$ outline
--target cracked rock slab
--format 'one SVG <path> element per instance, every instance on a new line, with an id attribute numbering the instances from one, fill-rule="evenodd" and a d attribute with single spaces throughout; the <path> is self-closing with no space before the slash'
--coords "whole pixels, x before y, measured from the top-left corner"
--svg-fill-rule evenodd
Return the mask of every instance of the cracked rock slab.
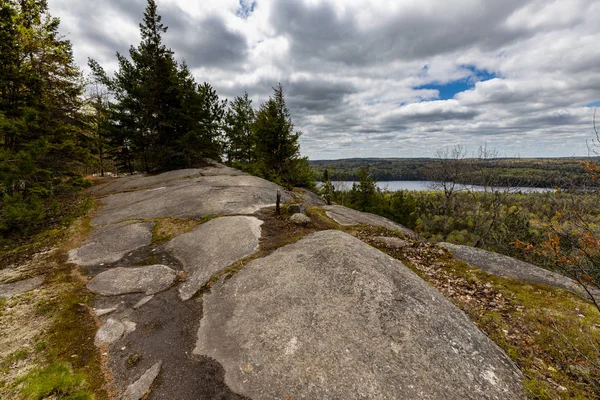
<path id="1" fill-rule="evenodd" d="M 394 231 L 398 231 L 410 237 L 416 237 L 415 233 L 409 229 L 386 218 L 373 214 L 359 211 L 338 205 L 322 206 L 322 208 L 326 211 L 327 216 L 343 226 L 366 225 L 385 228 Z"/>
<path id="2" fill-rule="evenodd" d="M 204 313 L 194 354 L 211 356 L 225 368 L 225 383 L 238 394 L 252 398 L 337 399 L 524 399 L 520 372 L 507 356 L 455 306 L 400 262 L 340 231 L 322 231 L 279 249 L 267 257 L 253 261 L 227 281 L 221 280 L 203 298 Z"/>
<path id="3" fill-rule="evenodd" d="M 37 288 L 41 286 L 45 279 L 45 275 L 41 275 L 43 276 L 39 276 L 7 284 L 0 284 L 0 298 L 6 297 L 10 297 L 22 294 L 28 292 Z"/>
<path id="4" fill-rule="evenodd" d="M 130 293 L 143 293 L 150 295 L 163 291 L 171 287 L 177 278 L 176 271 L 164 265 L 152 265 L 143 267 L 127 268 L 120 267 L 105 271 L 95 276 L 87 285 L 88 289 L 93 292 L 106 296 L 112 296 Z"/>
<path id="5" fill-rule="evenodd" d="M 184 268 L 188 273 L 188 280 L 181 284 L 179 289 L 181 298 L 188 301 L 210 278 L 213 274 L 241 259 L 250 255 L 258 249 L 261 230 L 262 221 L 254 217 L 240 216 L 215 218 L 189 232 L 181 235 L 166 243 L 165 248 L 183 264 Z"/>
<path id="6" fill-rule="evenodd" d="M 139 400 L 149 391 L 151 386 L 154 381 L 158 376 L 161 370 L 162 362 L 159 361 L 147 370 L 137 381 L 132 384 L 128 386 L 122 397 L 122 400 Z"/>
<path id="7" fill-rule="evenodd" d="M 472 266 L 480 269 L 492 275 L 547 285 L 557 287 L 571 291 L 583 297 L 588 298 L 587 294 L 582 287 L 569 278 L 557 273 L 552 272 L 532 264 L 528 263 L 500 254 L 473 247 L 442 242 L 437 244 L 450 252 L 456 258 Z M 600 298 L 600 291 L 592 289 L 594 296 Z"/>
<path id="8" fill-rule="evenodd" d="M 69 261 L 82 266 L 88 266 L 106 264 L 110 264 L 118 261 L 130 252 L 150 244 L 152 240 L 152 234 L 151 230 L 154 225 L 153 223 L 123 223 L 125 224 L 111 225 L 100 228 L 95 230 L 84 246 L 69 252 Z"/>

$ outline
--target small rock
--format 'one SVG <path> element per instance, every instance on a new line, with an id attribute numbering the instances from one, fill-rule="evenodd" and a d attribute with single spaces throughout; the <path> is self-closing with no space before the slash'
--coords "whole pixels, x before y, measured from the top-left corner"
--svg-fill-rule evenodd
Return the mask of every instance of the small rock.
<path id="1" fill-rule="evenodd" d="M 160 372 L 162 362 L 160 361 L 146 371 L 137 381 L 132 384 L 128 386 L 122 398 L 124 400 L 138 400 L 142 398 L 148 391 L 156 378 Z"/>
<path id="2" fill-rule="evenodd" d="M 95 315 L 99 317 L 113 312 L 117 310 L 118 307 L 111 307 L 113 308 L 99 309 L 94 309 L 94 311 Z"/>
<path id="3" fill-rule="evenodd" d="M 122 321 L 123 324 L 125 328 L 124 336 L 136 330 L 136 323 L 129 321 Z"/>
<path id="4" fill-rule="evenodd" d="M 307 225 L 311 223 L 311 219 L 307 215 L 300 213 L 295 213 L 297 214 L 293 214 L 290 218 L 290 221 L 298 225 Z"/>
<path id="5" fill-rule="evenodd" d="M 122 338 L 125 333 L 125 325 L 119 321 L 111 318 L 109 318 L 105 324 L 100 327 L 96 334 L 94 342 L 97 346 L 104 344 L 110 344 L 115 342 Z"/>
<path id="6" fill-rule="evenodd" d="M 146 296 L 139 300 L 133 307 L 135 309 L 137 309 L 141 307 L 150 301 L 155 296 L 153 295 L 148 295 L 150 296 Z"/>

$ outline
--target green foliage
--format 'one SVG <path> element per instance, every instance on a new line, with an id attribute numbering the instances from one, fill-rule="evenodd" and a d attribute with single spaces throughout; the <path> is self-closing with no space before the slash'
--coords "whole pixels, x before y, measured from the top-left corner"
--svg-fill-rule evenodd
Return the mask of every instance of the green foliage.
<path id="1" fill-rule="evenodd" d="M 475 246 L 507 255 L 554 270 L 555 266 L 545 258 L 531 252 L 527 252 L 515 246 L 513 242 L 540 243 L 547 239 L 542 226 L 554 219 L 557 209 L 563 209 L 573 203 L 577 204 L 581 214 L 599 226 L 600 207 L 595 195 L 582 193 L 559 196 L 553 193 L 506 194 L 499 198 L 498 194 L 481 192 L 474 193 L 457 192 L 448 215 L 445 214 L 446 199 L 442 191 L 402 191 L 388 192 L 372 191 L 362 172 L 366 194 L 361 193 L 360 184 L 356 185 L 349 191 L 345 192 L 337 190 L 333 192 L 332 200 L 353 208 L 379 214 L 416 231 L 425 238 L 436 241 L 447 241 L 459 244 Z"/>
<path id="2" fill-rule="evenodd" d="M 61 38 L 58 31 L 59 20 L 48 15 L 48 8 L 46 0 L 32 0 L 14 1 L 2 1 L 0 10 L 0 236 L 33 234 L 58 217 L 54 201 L 79 189 L 82 167 L 90 163 L 90 154 L 88 143 L 89 127 L 82 100 L 83 84 L 81 73 L 74 64 L 70 42 Z"/>
<path id="3" fill-rule="evenodd" d="M 2 200 L 1 204 L 0 225 L 0 231 L 5 232 L 14 232 L 19 231 L 23 234 L 28 235 L 34 233 L 39 227 L 46 217 L 46 209 L 39 197 L 35 195 L 24 201 L 22 194 L 17 193 L 13 195 L 5 195 Z"/>
<path id="4" fill-rule="evenodd" d="M 248 98 L 248 93 L 244 93 L 244 96 L 238 96 L 231 102 L 230 107 L 226 114 L 225 121 L 225 132 L 227 140 L 226 148 L 227 160 L 230 165 L 238 164 L 250 164 L 256 162 L 255 138 L 252 130 L 252 126 L 255 121 L 255 113 L 252 107 L 252 101 Z"/>
<path id="5" fill-rule="evenodd" d="M 66 400 L 90 400 L 94 399 L 94 395 L 87 389 L 87 385 L 82 374 L 73 373 L 70 366 L 65 363 L 55 363 L 43 368 L 35 368 L 20 379 L 23 385 L 20 393 L 23 398 L 33 400 L 41 400 L 51 396 L 54 398 Z"/>
<path id="6" fill-rule="evenodd" d="M 537 159 L 509 159 L 505 158 L 488 160 L 484 171 L 467 174 L 460 178 L 460 183 L 469 184 L 485 184 L 486 177 L 492 172 L 498 185 L 541 187 L 551 188 L 556 186 L 565 187 L 581 186 L 587 183 L 585 171 L 581 166 L 582 159 L 571 158 Z M 430 158 L 392 159 L 376 158 L 366 158 L 362 159 L 320 160 L 311 161 L 311 165 L 321 176 L 325 169 L 330 169 L 332 181 L 358 181 L 358 172 L 362 167 L 369 165 L 372 176 L 378 181 L 407 180 L 411 181 L 420 180 L 428 180 L 428 169 L 441 161 Z M 466 159 L 467 163 L 475 164 L 477 159 Z"/>
<path id="7" fill-rule="evenodd" d="M 219 158 L 221 152 L 222 130 L 225 102 L 220 100 L 215 90 L 207 83 L 197 85 L 186 63 L 176 63 L 173 51 L 163 44 L 162 36 L 169 29 L 162 24 L 155 0 L 148 0 L 143 21 L 140 25 L 141 43 L 129 49 L 129 58 L 117 53 L 118 69 L 113 77 L 109 77 L 95 60 L 89 60 L 89 64 L 98 82 L 106 86 L 112 93 L 115 100 L 108 108 L 110 114 L 108 118 L 111 128 L 106 130 L 113 157 L 120 169 L 129 172 L 140 169 L 146 172 L 155 172 L 191 166 L 201 163 L 204 157 Z"/>
<path id="8" fill-rule="evenodd" d="M 313 173 L 310 169 L 307 158 L 300 158 L 300 147 L 299 142 L 300 132 L 294 132 L 294 126 L 291 120 L 290 114 L 285 102 L 282 85 L 278 85 L 274 90 L 274 94 L 270 97 L 268 101 L 261 105 L 259 110 L 256 114 L 256 119 L 252 129 L 254 133 L 258 168 L 261 176 L 272 181 L 278 182 L 288 187 L 298 186 L 305 187 L 313 187 L 315 178 Z"/>
<path id="9" fill-rule="evenodd" d="M 331 204 L 332 196 L 333 198 L 335 189 L 331 181 L 329 174 L 329 170 L 327 169 L 326 168 L 321 179 L 322 183 L 321 189 L 320 191 L 329 206 Z"/>
<path id="10" fill-rule="evenodd" d="M 358 175 L 359 177 L 359 184 L 353 187 L 353 191 L 356 191 L 357 203 L 358 207 L 363 211 L 367 211 L 375 202 L 374 200 L 377 193 L 377 189 L 375 181 L 371 175 L 368 166 L 361 168 Z"/>

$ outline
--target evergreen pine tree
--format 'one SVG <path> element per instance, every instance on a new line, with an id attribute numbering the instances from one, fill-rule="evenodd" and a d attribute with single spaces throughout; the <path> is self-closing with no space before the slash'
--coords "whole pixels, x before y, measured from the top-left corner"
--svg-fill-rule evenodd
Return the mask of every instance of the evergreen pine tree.
<path id="1" fill-rule="evenodd" d="M 334 187 L 331 181 L 328 169 L 325 169 L 322 179 L 321 193 L 322 193 L 328 205 L 331 205 L 331 200 L 334 194 Z"/>
<path id="2" fill-rule="evenodd" d="M 356 188 L 358 193 L 358 205 L 362 211 L 367 211 L 369 207 L 374 206 L 373 201 L 377 192 L 376 183 L 369 171 L 369 166 L 366 166 L 360 169 L 358 176 L 359 178 L 359 183 Z"/>
<path id="3" fill-rule="evenodd" d="M 314 187 L 314 176 L 308 165 L 308 159 L 300 157 L 300 147 L 299 142 L 300 132 L 294 132 L 294 126 L 291 120 L 290 114 L 285 102 L 282 85 L 280 83 L 274 90 L 274 94 L 260 108 L 256 115 L 256 120 L 253 127 L 256 143 L 256 151 L 259 167 L 263 176 L 268 179 L 282 183 L 287 186 L 299 186 Z"/>
<path id="4" fill-rule="evenodd" d="M 33 232 L 41 223 L 51 223 L 61 212 L 53 212 L 58 207 L 51 207 L 52 198 L 68 192 L 83 182 L 80 175 L 83 166 L 89 159 L 88 139 L 89 131 L 82 101 L 83 81 L 80 71 L 74 64 L 70 41 L 62 39 L 58 31 L 59 19 L 50 17 L 46 0 L 5 0 L 0 5 L 0 207 L 0 231 Z"/>
<path id="5" fill-rule="evenodd" d="M 132 157 L 138 168 L 146 172 L 158 171 L 191 166 L 201 161 L 203 157 L 219 158 L 221 150 L 220 141 L 224 104 L 209 84 L 197 85 L 185 63 L 179 64 L 175 61 L 173 51 L 163 44 L 161 36 L 169 30 L 162 22 L 155 0 L 148 0 L 140 30 L 142 40 L 138 46 L 129 48 L 129 59 L 117 53 L 118 69 L 113 78 L 109 78 L 97 62 L 90 60 L 89 65 L 94 73 L 115 95 L 115 103 L 112 108 L 114 125 L 113 129 L 115 156 L 121 168 L 132 169 Z"/>
<path id="6" fill-rule="evenodd" d="M 245 95 L 236 97 L 230 106 L 225 118 L 226 149 L 227 160 L 230 165 L 240 164 L 245 165 L 255 162 L 255 141 L 253 135 L 252 128 L 255 118 L 255 113 L 252 107 L 252 101 L 248 98 L 248 93 L 243 93 Z"/>

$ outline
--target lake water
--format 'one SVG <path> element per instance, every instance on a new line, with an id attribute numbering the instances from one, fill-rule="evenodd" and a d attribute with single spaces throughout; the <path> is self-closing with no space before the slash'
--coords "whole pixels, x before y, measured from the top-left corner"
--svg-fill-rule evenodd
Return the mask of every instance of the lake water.
<path id="1" fill-rule="evenodd" d="M 432 181 L 380 181 L 375 184 L 382 190 L 395 191 L 401 190 L 418 191 L 432 190 Z M 520 187 L 511 188 L 511 191 L 527 193 L 541 193 L 553 191 L 555 189 L 544 188 Z M 332 181 L 333 184 L 336 190 L 351 190 L 353 183 L 358 183 L 359 182 L 345 181 Z M 483 191 L 485 188 L 475 185 L 458 185 L 459 190 L 467 188 L 478 191 Z M 497 189 L 504 190 L 505 187 Z"/>

